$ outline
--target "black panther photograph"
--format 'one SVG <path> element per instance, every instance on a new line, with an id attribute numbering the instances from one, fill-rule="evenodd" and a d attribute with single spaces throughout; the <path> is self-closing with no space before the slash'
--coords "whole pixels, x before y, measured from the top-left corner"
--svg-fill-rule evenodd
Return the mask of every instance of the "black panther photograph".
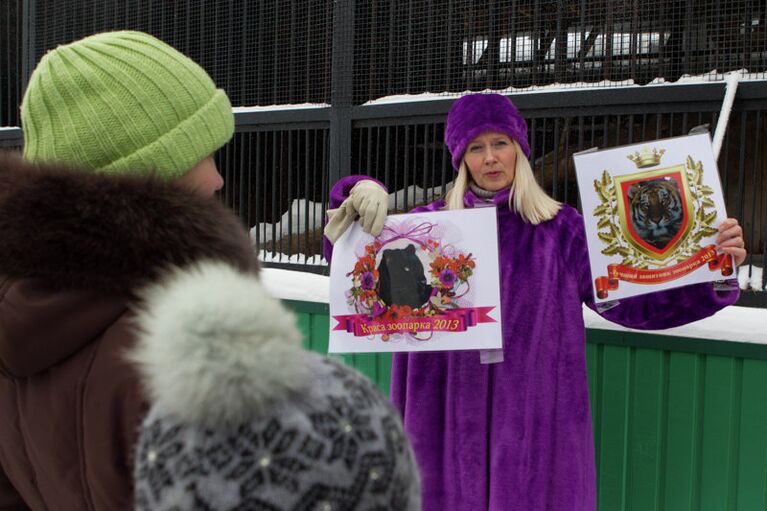
<path id="1" fill-rule="evenodd" d="M 427 284 L 423 266 L 415 252 L 415 246 L 411 244 L 403 249 L 388 249 L 383 251 L 381 261 L 378 267 L 379 275 L 379 283 L 378 296 L 387 306 L 396 305 L 402 306 L 407 305 L 413 308 L 419 308 L 427 302 L 431 294 L 432 286 Z"/>

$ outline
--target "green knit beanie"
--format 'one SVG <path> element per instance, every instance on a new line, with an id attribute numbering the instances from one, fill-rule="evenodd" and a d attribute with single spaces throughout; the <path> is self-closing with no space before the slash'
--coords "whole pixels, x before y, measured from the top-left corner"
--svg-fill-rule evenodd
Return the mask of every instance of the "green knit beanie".
<path id="1" fill-rule="evenodd" d="M 112 173 L 153 172 L 167 180 L 181 176 L 228 141 L 233 133 L 234 125 L 231 105 L 224 91 L 216 88 L 212 80 L 200 66 L 173 48 L 148 34 L 128 30 L 98 34 L 52 50 L 44 56 L 32 74 L 21 107 L 25 159 L 31 162 L 58 162 L 79 168 Z"/>

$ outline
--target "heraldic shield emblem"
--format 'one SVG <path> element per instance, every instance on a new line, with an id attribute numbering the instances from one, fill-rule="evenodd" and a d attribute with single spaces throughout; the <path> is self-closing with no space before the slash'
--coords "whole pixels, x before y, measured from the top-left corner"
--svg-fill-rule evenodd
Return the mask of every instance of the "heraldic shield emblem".
<path id="1" fill-rule="evenodd" d="M 708 240 L 718 232 L 714 225 L 717 215 L 712 197 L 714 190 L 703 182 L 703 163 L 688 156 L 685 163 L 662 168 L 612 176 L 606 169 L 600 179 L 594 180 L 594 188 L 601 203 L 592 211 L 597 220 L 597 238 L 607 246 L 601 250 L 602 255 L 621 257 L 621 262 L 608 264 L 606 276 L 600 276 L 595 279 L 596 298 L 606 299 L 609 291 L 616 290 L 620 281 L 642 284 L 657 284 L 679 279 L 707 263 L 711 271 L 721 271 L 723 276 L 732 275 L 731 257 L 717 254 L 715 242 L 708 241 L 709 245 L 701 246 L 701 241 Z M 664 150 L 628 155 L 639 168 L 658 166 Z"/>
<path id="2" fill-rule="evenodd" d="M 615 177 L 618 205 L 618 214 L 623 237 L 635 250 L 651 260 L 662 261 L 668 259 L 688 236 L 694 223 L 691 217 L 694 207 L 687 180 L 687 174 L 683 165 Z"/>

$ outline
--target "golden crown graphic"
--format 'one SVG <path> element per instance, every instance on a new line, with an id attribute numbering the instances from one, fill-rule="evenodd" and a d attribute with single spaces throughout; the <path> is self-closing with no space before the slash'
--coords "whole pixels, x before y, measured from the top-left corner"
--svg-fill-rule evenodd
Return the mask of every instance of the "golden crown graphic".
<path id="1" fill-rule="evenodd" d="M 651 152 L 648 147 L 643 147 L 641 151 L 637 151 L 632 154 L 627 155 L 628 159 L 635 163 L 636 167 L 641 169 L 655 166 L 660 164 L 661 157 L 666 153 L 665 149 L 661 149 L 653 148 Z"/>

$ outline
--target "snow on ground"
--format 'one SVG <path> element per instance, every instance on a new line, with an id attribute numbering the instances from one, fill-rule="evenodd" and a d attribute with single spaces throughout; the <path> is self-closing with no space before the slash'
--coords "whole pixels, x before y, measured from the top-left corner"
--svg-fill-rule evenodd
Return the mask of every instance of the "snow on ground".
<path id="1" fill-rule="evenodd" d="M 767 344 L 767 309 L 730 306 L 705 319 L 680 327 L 651 332 L 671 336 Z M 293 300 L 328 303 L 329 297 L 329 277 L 303 272 L 265 268 L 263 272 L 263 279 L 268 290 L 277 298 Z M 584 306 L 584 321 L 587 328 L 620 331 L 649 332 L 626 328 L 607 321 L 590 309 Z"/>
<path id="2" fill-rule="evenodd" d="M 654 331 L 629 329 L 608 321 L 604 319 L 595 312 L 584 306 L 584 320 L 587 328 L 609 330 L 639 332 L 651 332 L 671 336 L 732 341 L 762 344 L 767 344 L 767 309 L 732 306 L 724 308 L 712 316 L 680 327 Z"/>
<path id="3" fill-rule="evenodd" d="M 763 269 L 759 267 L 751 265 L 752 266 L 742 266 L 738 268 L 738 280 L 740 289 L 747 290 L 749 289 L 755 291 L 767 291 L 762 285 Z M 749 267 L 750 269 L 750 277 L 749 274 Z"/>
<path id="4" fill-rule="evenodd" d="M 267 290 L 275 297 L 280 299 L 327 303 L 329 302 L 329 277 L 310 273 L 270 268 L 262 268 L 262 281 Z"/>
<path id="5" fill-rule="evenodd" d="M 311 231 L 322 227 L 324 218 L 323 219 L 322 205 L 323 204 L 305 199 L 292 200 L 289 210 L 284 213 L 278 222 L 274 224 L 263 222 L 256 224 L 250 231 L 251 238 L 255 241 L 258 233 L 258 239 L 260 243 L 265 243 L 272 240 L 273 238 L 280 239 L 292 232 L 293 236 L 297 236 L 307 231 Z"/>
<path id="6" fill-rule="evenodd" d="M 265 251 L 260 251 L 257 256 L 261 262 L 274 263 L 304 265 L 328 266 L 328 262 L 322 257 L 318 255 L 309 256 L 309 257 L 303 254 L 294 254 L 289 256 L 281 253 L 273 253 Z M 293 273 L 306 273 L 304 272 L 296 271 Z"/>

